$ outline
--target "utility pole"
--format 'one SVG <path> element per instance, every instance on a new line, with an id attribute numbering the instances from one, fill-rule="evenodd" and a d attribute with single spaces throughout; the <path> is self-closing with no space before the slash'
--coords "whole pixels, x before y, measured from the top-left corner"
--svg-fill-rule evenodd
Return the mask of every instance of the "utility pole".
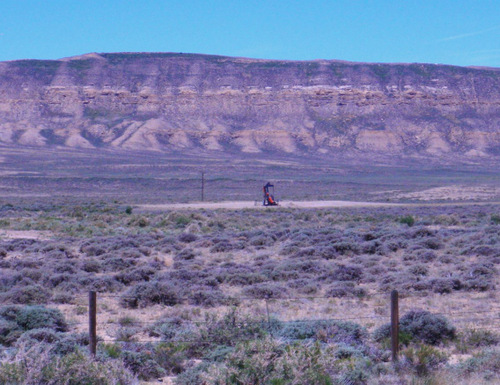
<path id="1" fill-rule="evenodd" d="M 203 170 L 202 172 L 201 189 L 201 201 L 204 201 L 204 193 L 205 181 L 204 174 L 205 174 Z"/>

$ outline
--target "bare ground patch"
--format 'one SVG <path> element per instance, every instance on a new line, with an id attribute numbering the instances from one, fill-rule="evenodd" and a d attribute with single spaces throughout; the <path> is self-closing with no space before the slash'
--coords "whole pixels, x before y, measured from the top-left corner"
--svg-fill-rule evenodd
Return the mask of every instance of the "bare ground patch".
<path id="1" fill-rule="evenodd" d="M 45 240 L 53 238 L 53 233 L 49 231 L 25 230 L 0 230 L 0 238 L 13 239 L 26 239 Z"/>
<path id="2" fill-rule="evenodd" d="M 395 193 L 392 197 L 399 199 L 413 199 L 423 201 L 447 200 L 451 201 L 483 200 L 489 200 L 497 198 L 500 196 L 500 187 L 484 185 L 473 186 L 455 185 L 432 188 L 408 193 Z"/>

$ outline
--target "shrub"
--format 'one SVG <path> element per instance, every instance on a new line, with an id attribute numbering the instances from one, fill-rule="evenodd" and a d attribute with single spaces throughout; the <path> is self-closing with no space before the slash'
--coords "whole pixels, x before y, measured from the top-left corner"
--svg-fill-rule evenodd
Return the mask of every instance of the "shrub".
<path id="1" fill-rule="evenodd" d="M 473 355 L 473 356 L 464 362 L 459 366 L 459 370 L 467 374 L 478 372 L 483 373 L 488 372 L 499 373 L 500 369 L 500 350 L 486 350 Z"/>
<path id="2" fill-rule="evenodd" d="M 428 269 L 425 265 L 417 264 L 419 265 L 414 265 L 409 268 L 408 271 L 412 274 L 418 276 L 426 276 L 428 273 Z"/>
<path id="3" fill-rule="evenodd" d="M 416 347 L 409 347 L 402 352 L 403 359 L 402 364 L 415 372 L 419 376 L 427 376 L 431 371 L 436 369 L 440 366 L 447 362 L 447 356 L 432 346 L 424 345 Z"/>
<path id="4" fill-rule="evenodd" d="M 203 368 L 205 373 L 198 374 L 203 383 L 224 384 L 232 385 L 245 384 L 263 385 L 268 384 L 293 384 L 330 385 L 334 383 L 330 373 L 334 358 L 328 353 L 324 352 L 318 344 L 310 345 L 296 345 L 282 346 L 270 339 L 264 339 L 240 344 L 230 353 L 226 357 L 222 364 Z M 355 385 L 362 384 L 359 382 L 341 382 Z M 185 384 L 185 382 L 178 382 L 178 384 Z"/>
<path id="5" fill-rule="evenodd" d="M 245 248 L 245 244 L 243 242 L 239 241 L 232 242 L 224 239 L 217 242 L 216 243 L 210 250 L 213 253 L 227 252 L 235 250 L 241 250 Z"/>
<path id="6" fill-rule="evenodd" d="M 462 286 L 460 280 L 451 278 L 436 278 L 429 281 L 429 285 L 433 292 L 442 294 L 445 293 L 450 293 L 454 290 L 459 290 Z"/>
<path id="7" fill-rule="evenodd" d="M 297 340 L 312 339 L 330 343 L 342 343 L 346 345 L 354 345 L 361 344 L 367 336 L 367 330 L 360 325 L 350 322 L 331 320 L 297 320 L 299 321 L 281 322 L 275 322 L 272 326 L 273 333 L 286 340 Z"/>
<path id="8" fill-rule="evenodd" d="M 131 283 L 135 282 L 148 281 L 156 274 L 157 270 L 152 266 L 139 266 L 141 267 L 132 268 L 117 274 L 113 277 L 119 282 L 123 284 L 128 285 Z"/>
<path id="9" fill-rule="evenodd" d="M 467 272 L 462 276 L 464 284 L 464 287 L 468 290 L 485 291 L 494 288 L 493 278 L 495 277 L 497 271 L 493 264 L 489 263 L 479 263 L 471 265 Z"/>
<path id="10" fill-rule="evenodd" d="M 136 337 L 137 333 L 141 330 L 137 327 L 133 326 L 122 326 L 116 330 L 115 333 L 115 337 L 116 341 L 125 342 L 132 342 L 136 341 Z"/>
<path id="11" fill-rule="evenodd" d="M 500 215 L 496 214 L 492 214 L 490 218 L 491 222 L 496 225 L 500 224 Z"/>
<path id="12" fill-rule="evenodd" d="M 186 355 L 187 345 L 184 343 L 167 343 L 163 342 L 155 346 L 154 353 L 154 359 L 162 368 L 166 370 L 168 374 L 173 375 L 181 373 L 184 369 L 184 364 L 187 359 L 187 353 Z"/>
<path id="13" fill-rule="evenodd" d="M 206 346 L 209 351 L 211 347 L 219 345 L 228 346 L 235 346 L 239 341 L 253 339 L 262 338 L 265 334 L 262 327 L 262 323 L 250 318 L 246 316 L 242 316 L 237 310 L 233 308 L 220 318 L 213 315 L 207 315 L 204 324 L 199 328 L 200 342 Z"/>
<path id="14" fill-rule="evenodd" d="M 221 305 L 228 304 L 229 301 L 223 293 L 219 290 L 215 290 L 209 287 L 194 287 L 189 296 L 189 303 L 196 306 L 212 307 Z"/>
<path id="15" fill-rule="evenodd" d="M 180 252 L 174 257 L 174 260 L 178 261 L 187 260 L 191 260 L 195 258 L 196 256 L 196 254 L 194 250 L 190 248 L 185 248 L 187 249 L 184 249 Z"/>
<path id="16" fill-rule="evenodd" d="M 195 325 L 184 319 L 177 317 L 166 317 L 159 320 L 153 325 L 149 331 L 150 335 L 156 337 L 161 337 L 162 340 L 166 341 L 175 340 L 179 338 L 177 337 L 183 338 L 187 334 L 196 332 Z"/>
<path id="17" fill-rule="evenodd" d="M 175 223 L 177 228 L 183 228 L 187 226 L 191 221 L 191 218 L 188 217 L 183 215 L 178 215 L 176 219 L 175 218 Z"/>
<path id="18" fill-rule="evenodd" d="M 221 317 L 214 314 L 206 314 L 204 321 L 200 322 L 192 322 L 178 317 L 161 319 L 154 325 L 150 331 L 151 336 L 160 336 L 162 340 L 168 343 L 183 345 L 186 355 L 193 357 L 201 357 L 212 353 L 215 348 L 225 346 L 229 347 L 234 346 L 241 340 L 246 340 L 262 338 L 265 334 L 264 330 L 261 322 L 239 314 L 236 309 L 232 309 Z"/>
<path id="19" fill-rule="evenodd" d="M 163 282 L 155 281 L 147 282 L 140 283 L 128 290 L 121 298 L 121 305 L 128 308 L 145 307 L 154 304 L 161 304 L 169 306 L 173 306 L 182 302 L 182 299 L 178 296 L 179 288 Z"/>
<path id="20" fill-rule="evenodd" d="M 136 379 L 123 365 L 120 361 L 112 360 L 101 362 L 90 357 L 79 351 L 61 356 L 50 354 L 50 347 L 42 345 L 36 345 L 29 349 L 22 348 L 8 361 L 0 363 L 0 383 L 5 384 L 86 384 L 113 385 L 137 385 Z"/>
<path id="21" fill-rule="evenodd" d="M 339 282 L 327 287 L 325 294 L 328 297 L 335 297 L 339 298 L 344 297 L 364 297 L 367 293 L 365 289 L 357 285 L 352 282 Z"/>
<path id="22" fill-rule="evenodd" d="M 335 271 L 333 272 L 333 276 L 336 280 L 343 281 L 359 281 L 362 276 L 362 271 L 361 267 L 353 265 L 339 265 Z"/>
<path id="23" fill-rule="evenodd" d="M 23 332 L 22 328 L 15 322 L 6 320 L 7 319 L 0 318 L 0 344 L 7 346 L 9 346 L 16 342 Z"/>
<path id="24" fill-rule="evenodd" d="M 74 297 L 71 293 L 65 292 L 58 292 L 53 295 L 53 302 L 59 304 L 69 304 L 73 303 L 74 299 Z"/>
<path id="25" fill-rule="evenodd" d="M 53 347 L 52 352 L 59 355 L 64 355 L 77 352 L 82 347 L 89 346 L 89 337 L 88 333 L 83 332 L 81 333 L 71 333 L 73 334 L 65 333 L 59 333 L 59 338 L 57 342 Z"/>
<path id="26" fill-rule="evenodd" d="M 40 343 L 44 343 L 53 345 L 60 340 L 61 337 L 60 334 L 51 329 L 47 328 L 43 328 L 39 329 L 35 329 L 29 330 L 22 334 L 20 338 L 17 340 L 16 345 L 19 346 L 31 347 L 32 346 Z"/>
<path id="27" fill-rule="evenodd" d="M 411 339 L 420 341 L 428 344 L 435 345 L 446 340 L 449 340 L 454 338 L 456 334 L 456 328 L 450 324 L 446 318 L 440 315 L 433 314 L 427 311 L 419 310 L 412 310 L 405 314 L 400 320 L 400 332 L 408 335 Z M 390 325 L 386 324 L 379 328 L 374 333 L 374 339 L 380 341 L 390 336 Z"/>
<path id="28" fill-rule="evenodd" d="M 52 309 L 41 306 L 26 306 L 22 307 L 14 306 L 7 306 L 0 308 L 0 317 L 8 321 L 14 322 L 23 330 L 27 330 L 43 328 L 48 328 L 59 332 L 67 331 L 67 325 L 63 315 L 58 309 Z"/>
<path id="29" fill-rule="evenodd" d="M 197 240 L 199 238 L 194 234 L 184 232 L 186 233 L 183 233 L 178 236 L 178 240 L 181 242 L 187 243 L 191 243 Z"/>
<path id="30" fill-rule="evenodd" d="M 240 273 L 234 274 L 224 280 L 230 285 L 236 285 L 243 286 L 250 285 L 263 282 L 268 280 L 268 278 L 262 274 L 251 272 L 244 272 Z"/>
<path id="31" fill-rule="evenodd" d="M 224 346 L 217 346 L 211 351 L 206 354 L 204 358 L 205 360 L 213 362 L 221 362 L 225 360 L 228 355 L 229 354 L 233 352 L 235 348 L 234 347 Z"/>
<path id="32" fill-rule="evenodd" d="M 271 246 L 275 243 L 276 240 L 272 235 L 268 234 L 261 234 L 251 238 L 250 244 L 257 247 L 257 249 L 262 249 L 266 247 Z"/>
<path id="33" fill-rule="evenodd" d="M 430 262 L 435 260 L 436 259 L 436 255 L 434 252 L 430 251 L 424 251 L 417 256 L 418 259 L 424 262 Z"/>
<path id="34" fill-rule="evenodd" d="M 174 381 L 175 385 L 206 385 L 207 383 L 205 380 L 206 373 L 210 366 L 210 364 L 206 362 L 202 362 L 198 364 L 189 368 L 185 371 L 177 376 Z"/>
<path id="35" fill-rule="evenodd" d="M 410 215 L 405 215 L 407 216 L 404 216 L 399 219 L 399 223 L 408 225 L 410 227 L 414 225 L 415 221 L 414 217 Z"/>
<path id="36" fill-rule="evenodd" d="M 122 285 L 116 280 L 111 276 L 102 276 L 88 275 L 90 276 L 83 277 L 78 280 L 78 283 L 83 286 L 88 290 L 92 290 L 98 292 L 114 292 L 118 291 L 122 289 Z"/>
<path id="37" fill-rule="evenodd" d="M 286 295 L 288 291 L 286 287 L 280 284 L 272 282 L 265 282 L 263 283 L 255 284 L 251 286 L 247 287 L 243 290 L 243 294 L 248 297 L 264 299 L 277 298 L 282 298 Z"/>
<path id="38" fill-rule="evenodd" d="M 344 241 L 339 241 L 332 244 L 333 249 L 337 254 L 342 255 L 354 254 L 358 254 L 360 250 L 356 243 L 352 242 Z"/>
<path id="39" fill-rule="evenodd" d="M 135 265 L 136 261 L 132 259 L 127 259 L 123 257 L 121 257 L 110 255 L 106 255 L 102 264 L 102 265 L 107 272 L 120 271 Z"/>
<path id="40" fill-rule="evenodd" d="M 146 216 L 142 216 L 132 219 L 129 223 L 129 225 L 133 226 L 137 226 L 143 228 L 149 226 L 150 224 L 149 218 L 145 217 Z"/>
<path id="41" fill-rule="evenodd" d="M 15 304 L 43 304 L 47 303 L 50 299 L 50 292 L 46 290 L 46 289 L 39 285 L 30 285 L 22 287 L 15 287 L 10 290 L 3 297 L 4 301 L 8 301 Z"/>
<path id="42" fill-rule="evenodd" d="M 163 368 L 153 359 L 152 355 L 148 352 L 123 350 L 120 356 L 123 362 L 125 367 L 132 371 L 135 374 L 142 380 L 148 380 L 164 376 L 166 374 Z"/>
<path id="43" fill-rule="evenodd" d="M 301 294 L 308 295 L 312 295 L 316 294 L 319 290 L 320 288 L 319 284 L 318 284 L 314 282 L 309 282 L 307 283 L 298 285 L 298 287 L 296 287 L 297 292 Z M 297 282 L 295 282 L 295 285 L 297 285 Z"/>
<path id="44" fill-rule="evenodd" d="M 472 347 L 472 349 L 476 348 L 489 346 L 496 345 L 500 342 L 500 338 L 498 334 L 488 330 L 474 329 L 467 329 L 462 332 L 458 334 L 456 341 L 456 346 L 459 352 L 463 354 L 468 352 Z"/>
<path id="45" fill-rule="evenodd" d="M 115 343 L 103 343 L 98 345 L 97 350 L 97 354 L 99 358 L 104 360 L 110 358 L 114 359 L 120 357 L 122 350 L 119 344 Z"/>

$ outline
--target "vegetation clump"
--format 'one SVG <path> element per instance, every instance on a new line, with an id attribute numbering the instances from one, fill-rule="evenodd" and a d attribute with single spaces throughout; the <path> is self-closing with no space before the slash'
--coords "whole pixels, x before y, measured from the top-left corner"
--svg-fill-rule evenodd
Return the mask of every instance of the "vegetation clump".
<path id="1" fill-rule="evenodd" d="M 392 367 L 388 349 L 389 325 L 378 328 L 382 319 L 387 319 L 388 292 L 395 288 L 424 307 L 426 294 L 446 301 L 459 291 L 484 292 L 482 299 L 494 294 L 500 256 L 498 232 L 487 205 L 457 209 L 452 215 L 440 207 L 328 210 L 283 210 L 266 213 L 256 210 L 245 212 L 213 211 L 134 214 L 119 204 L 112 207 L 104 205 L 83 205 L 76 207 L 34 206 L 27 212 L 4 206 L 0 214 L 9 218 L 1 226 L 51 230 L 55 235 L 50 239 L 0 239 L 0 341 L 3 358 L 38 350 L 48 357 L 44 364 L 59 375 L 34 382 L 26 377 L 28 372 L 38 373 L 35 367 L 24 368 L 18 361 L 2 361 L 0 379 L 14 383 L 63 383 L 65 378 L 58 368 L 64 362 L 69 373 L 88 362 L 88 336 L 72 325 L 85 319 L 88 310 L 81 298 L 90 290 L 98 291 L 100 311 L 110 315 L 104 327 L 114 341 L 99 342 L 95 368 L 76 378 L 88 383 L 108 383 L 96 372 L 115 373 L 123 384 L 175 375 L 177 384 L 240 384 L 240 379 L 258 384 L 358 384 L 423 383 L 438 373 L 458 373 L 471 380 L 482 373 L 496 381 L 495 364 L 498 334 L 483 329 L 457 330 L 446 317 L 417 309 L 404 314 L 400 319 L 401 365 Z M 448 357 L 454 354 L 472 354 L 471 360 L 456 366 Z M 408 216 L 419 220 L 408 224 L 399 220 Z M 69 322 L 49 303 L 65 311 Z M 146 321 L 137 313 L 152 314 Z M 159 308 L 165 313 L 158 317 Z"/>
<path id="2" fill-rule="evenodd" d="M 400 319 L 399 328 L 401 334 L 408 337 L 412 341 L 422 342 L 426 344 L 435 345 L 445 341 L 454 339 L 456 335 L 456 329 L 444 316 L 433 314 L 427 311 L 421 310 L 412 310 L 403 315 Z M 390 324 L 386 324 L 376 330 L 373 336 L 375 340 L 380 341 L 390 336 Z"/>

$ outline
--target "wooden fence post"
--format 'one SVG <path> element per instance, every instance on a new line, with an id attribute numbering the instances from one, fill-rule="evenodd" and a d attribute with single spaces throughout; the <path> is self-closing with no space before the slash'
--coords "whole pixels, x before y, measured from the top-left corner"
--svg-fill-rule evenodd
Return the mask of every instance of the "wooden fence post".
<path id="1" fill-rule="evenodd" d="M 268 329 L 269 332 L 271 337 L 273 337 L 271 325 L 270 313 L 269 311 L 268 300 L 269 299 L 265 298 L 266 312 L 267 313 Z"/>
<path id="2" fill-rule="evenodd" d="M 89 291 L 89 347 L 91 356 L 95 357 L 96 353 L 97 337 L 97 322 L 96 318 L 97 300 L 95 291 Z"/>
<path id="3" fill-rule="evenodd" d="M 399 314 L 398 293 L 396 289 L 391 292 L 391 338 L 392 358 L 393 363 L 398 361 L 399 345 Z"/>

